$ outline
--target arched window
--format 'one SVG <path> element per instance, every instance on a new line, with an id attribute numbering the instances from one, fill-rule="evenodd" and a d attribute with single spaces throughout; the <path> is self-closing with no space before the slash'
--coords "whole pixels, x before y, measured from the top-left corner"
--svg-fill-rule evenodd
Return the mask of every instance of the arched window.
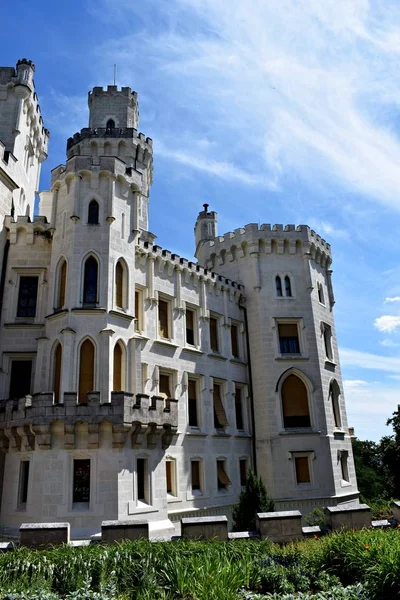
<path id="1" fill-rule="evenodd" d="M 97 201 L 93 199 L 93 200 L 90 201 L 88 209 L 88 224 L 98 224 L 99 222 L 99 205 Z"/>
<path id="2" fill-rule="evenodd" d="M 123 350 L 121 344 L 117 343 L 114 348 L 113 374 L 113 391 L 123 391 L 123 379 L 124 381 L 123 372 Z"/>
<path id="3" fill-rule="evenodd" d="M 116 265 L 115 276 L 115 302 L 116 306 L 120 308 L 124 308 L 124 267 L 121 261 L 119 260 Z"/>
<path id="4" fill-rule="evenodd" d="M 304 383 L 298 376 L 292 374 L 287 377 L 283 383 L 281 391 L 284 427 L 285 428 L 311 427 L 310 415 L 309 413 L 308 394 L 307 389 Z"/>
<path id="5" fill-rule="evenodd" d="M 334 423 L 335 428 L 340 428 L 342 427 L 339 401 L 340 397 L 340 390 L 338 385 L 336 381 L 333 381 L 330 386 L 329 391 L 329 397 L 333 413 Z"/>
<path id="6" fill-rule="evenodd" d="M 282 282 L 280 276 L 277 275 L 275 279 L 276 289 L 276 293 L 278 297 L 282 297 L 283 296 L 282 289 Z"/>
<path id="7" fill-rule="evenodd" d="M 107 130 L 111 130 L 115 128 L 115 123 L 113 119 L 109 119 L 107 122 L 106 127 Z"/>
<path id="8" fill-rule="evenodd" d="M 54 358 L 53 381 L 53 388 L 55 400 L 57 404 L 60 400 L 61 373 L 62 365 L 62 347 L 60 343 L 58 343 L 56 349 L 54 353 Z"/>
<path id="9" fill-rule="evenodd" d="M 98 262 L 92 255 L 85 261 L 84 272 L 83 297 L 83 304 L 96 304 L 97 302 L 98 271 Z"/>
<path id="10" fill-rule="evenodd" d="M 285 276 L 285 280 L 284 278 L 285 284 L 285 293 L 286 297 L 290 297 L 292 296 L 291 283 L 289 276 Z"/>
<path id="11" fill-rule="evenodd" d="M 56 307 L 57 309 L 61 309 L 65 305 L 66 291 L 67 266 L 66 260 L 63 260 L 61 266 L 59 267 L 58 278 L 58 289 Z"/>
<path id="12" fill-rule="evenodd" d="M 323 289 L 322 284 L 318 282 L 317 284 L 318 296 L 319 301 L 321 304 L 325 304 L 324 297 L 324 293 Z"/>
<path id="13" fill-rule="evenodd" d="M 80 350 L 79 375 L 79 404 L 87 404 L 87 393 L 94 390 L 94 365 L 95 351 L 94 344 L 88 339 L 82 343 Z"/>

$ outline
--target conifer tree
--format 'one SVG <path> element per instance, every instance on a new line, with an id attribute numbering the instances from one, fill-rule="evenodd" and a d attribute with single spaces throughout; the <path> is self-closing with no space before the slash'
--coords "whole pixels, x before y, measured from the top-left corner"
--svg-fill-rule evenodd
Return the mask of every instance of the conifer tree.
<path id="1" fill-rule="evenodd" d="M 234 505 L 233 509 L 234 531 L 254 531 L 256 528 L 256 514 L 259 512 L 270 512 L 274 510 L 274 503 L 268 495 L 264 484 L 261 478 L 257 478 L 253 472 L 249 471 L 247 475 L 245 488 L 240 494 L 238 504 Z"/>

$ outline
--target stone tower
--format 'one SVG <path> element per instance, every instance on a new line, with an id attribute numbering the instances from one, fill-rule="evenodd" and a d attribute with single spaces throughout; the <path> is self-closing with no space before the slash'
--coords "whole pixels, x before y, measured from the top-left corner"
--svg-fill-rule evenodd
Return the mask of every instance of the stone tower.
<path id="1" fill-rule="evenodd" d="M 245 291 L 253 391 L 256 455 L 257 467 L 277 505 L 282 508 L 304 508 L 333 501 L 348 502 L 356 500 L 358 496 L 350 436 L 348 430 L 333 313 L 334 300 L 331 279 L 331 252 L 329 244 L 307 226 L 258 225 L 251 224 L 209 241 L 208 230 L 199 241 L 198 232 L 205 215 L 204 211 L 199 214 L 196 226 L 196 256 L 200 264 L 244 285 Z"/>

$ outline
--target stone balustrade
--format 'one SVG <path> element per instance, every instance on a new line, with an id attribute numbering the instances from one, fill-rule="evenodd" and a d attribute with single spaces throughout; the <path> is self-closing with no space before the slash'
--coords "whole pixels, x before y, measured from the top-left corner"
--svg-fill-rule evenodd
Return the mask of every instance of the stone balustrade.
<path id="1" fill-rule="evenodd" d="M 79 403 L 77 393 L 65 393 L 62 403 L 56 403 L 52 392 L 26 396 L 17 400 L 0 401 L 0 448 L 7 451 L 10 447 L 19 450 L 34 450 L 35 444 L 41 449 L 48 449 L 52 447 L 53 437 L 57 435 L 63 435 L 64 449 L 74 449 L 76 435 L 86 436 L 88 447 L 94 449 L 99 447 L 99 437 L 108 433 L 112 436 L 112 444 L 114 448 L 123 448 L 130 435 L 132 447 L 140 447 L 146 438 L 148 448 L 155 447 L 157 435 L 161 435 L 164 449 L 171 443 L 173 435 L 177 432 L 178 416 L 178 400 L 140 394 L 135 395 L 122 392 L 112 392 L 111 402 L 101 403 L 100 392 L 91 392 L 87 394 L 87 404 Z"/>

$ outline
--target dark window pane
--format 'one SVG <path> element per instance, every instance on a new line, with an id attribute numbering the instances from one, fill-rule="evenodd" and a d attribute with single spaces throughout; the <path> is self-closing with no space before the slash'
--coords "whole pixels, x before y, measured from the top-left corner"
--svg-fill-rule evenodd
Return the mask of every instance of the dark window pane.
<path id="1" fill-rule="evenodd" d="M 11 362 L 11 372 L 10 385 L 9 398 L 20 398 L 29 394 L 30 394 L 31 388 L 32 360 L 22 361 L 16 360 Z"/>
<path id="2" fill-rule="evenodd" d="M 97 202 L 98 201 L 93 200 L 89 203 L 88 214 L 88 223 L 91 224 L 98 224 L 99 222 L 99 206 Z"/>
<path id="3" fill-rule="evenodd" d="M 280 276 L 276 276 L 275 282 L 276 284 L 276 292 L 278 297 L 282 297 L 282 284 Z"/>
<path id="4" fill-rule="evenodd" d="M 18 302 L 17 313 L 17 317 L 35 317 L 36 313 L 37 294 L 38 286 L 38 277 L 25 276 L 21 276 L 20 280 Z"/>
<path id="5" fill-rule="evenodd" d="M 138 500 L 145 500 L 145 482 L 146 468 L 145 459 L 137 459 L 137 496 Z"/>
<path id="6" fill-rule="evenodd" d="M 26 504 L 27 500 L 28 491 L 29 473 L 29 468 L 30 464 L 29 461 L 22 461 L 20 464 L 20 479 L 19 500 L 19 504 Z"/>
<path id="7" fill-rule="evenodd" d="M 76 503 L 80 502 L 84 502 L 88 503 L 90 500 L 90 459 L 79 459 L 74 461 L 73 486 L 73 502 Z"/>
<path id="8" fill-rule="evenodd" d="M 294 337 L 292 338 L 289 337 L 285 338 L 280 338 L 280 350 L 281 354 L 296 354 L 300 353 L 299 342 L 298 337 Z"/>
<path id="9" fill-rule="evenodd" d="M 187 344 L 194 345 L 195 341 L 194 336 L 194 315 L 193 311 L 187 309 L 186 314 L 186 340 Z"/>
<path id="10" fill-rule="evenodd" d="M 85 261 L 84 279 L 84 283 L 83 304 L 96 304 L 97 300 L 97 292 L 98 270 L 98 263 L 94 257 L 90 257 Z"/>
<path id="11" fill-rule="evenodd" d="M 242 395 L 242 389 L 240 388 L 236 388 L 235 391 L 235 404 L 236 422 L 236 426 L 238 430 L 243 430 L 244 428 L 243 418 Z"/>
<path id="12" fill-rule="evenodd" d="M 291 297 L 292 295 L 291 289 L 291 285 L 290 278 L 287 276 L 285 276 L 285 292 L 287 297 Z"/>
<path id="13" fill-rule="evenodd" d="M 284 427 L 287 428 L 306 428 L 311 427 L 311 424 L 309 415 L 305 415 L 303 416 L 285 416 L 284 419 Z"/>

